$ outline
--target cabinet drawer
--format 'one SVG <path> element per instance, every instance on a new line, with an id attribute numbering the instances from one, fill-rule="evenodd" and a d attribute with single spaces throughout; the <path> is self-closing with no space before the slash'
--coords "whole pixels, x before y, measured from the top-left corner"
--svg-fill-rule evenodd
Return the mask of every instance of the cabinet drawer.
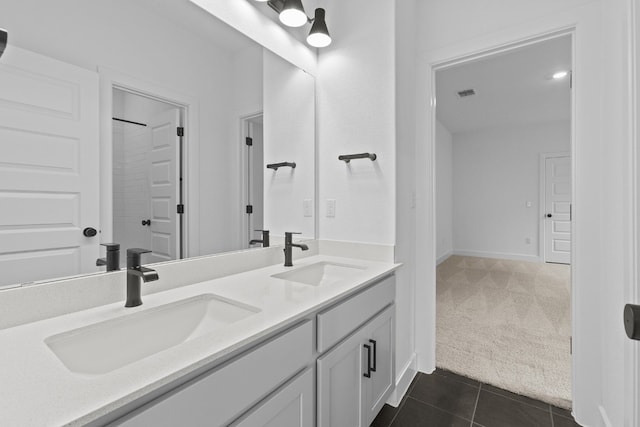
<path id="1" fill-rule="evenodd" d="M 312 358 L 313 351 L 312 334 L 312 322 L 308 321 L 287 332 L 213 370 L 144 406 L 115 424 L 128 427 L 139 426 L 169 427 L 180 426 L 205 426 L 209 427 L 225 425 L 268 394 L 307 365 Z"/>
<path id="2" fill-rule="evenodd" d="M 313 427 L 315 410 L 314 387 L 314 368 L 307 368 L 304 372 L 298 375 L 246 414 L 242 418 L 230 425 L 230 427 Z"/>
<path id="3" fill-rule="evenodd" d="M 319 352 L 323 352 L 330 348 L 373 316 L 393 301 L 395 297 L 395 276 L 391 275 L 356 295 L 322 312 L 317 315 L 317 347 Z"/>

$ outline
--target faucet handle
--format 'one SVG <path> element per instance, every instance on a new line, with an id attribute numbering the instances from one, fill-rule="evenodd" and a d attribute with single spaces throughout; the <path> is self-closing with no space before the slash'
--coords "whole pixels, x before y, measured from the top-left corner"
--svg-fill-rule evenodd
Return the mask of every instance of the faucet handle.
<path id="1" fill-rule="evenodd" d="M 120 244 L 118 243 L 102 243 L 101 246 L 105 246 L 107 251 L 118 251 L 120 248 Z"/>
<path id="2" fill-rule="evenodd" d="M 148 249 L 136 248 L 130 248 L 128 249 L 127 250 L 127 256 L 132 255 L 139 255 L 152 252 L 152 251 Z"/>
<path id="3" fill-rule="evenodd" d="M 140 267 L 141 263 L 141 254 L 153 252 L 151 250 L 138 248 L 128 248 L 127 251 L 127 268 L 135 268 Z"/>

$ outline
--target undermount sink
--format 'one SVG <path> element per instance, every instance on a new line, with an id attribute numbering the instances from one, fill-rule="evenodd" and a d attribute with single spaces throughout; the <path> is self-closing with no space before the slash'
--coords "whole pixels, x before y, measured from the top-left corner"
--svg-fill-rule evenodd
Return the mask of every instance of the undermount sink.
<path id="1" fill-rule="evenodd" d="M 352 277 L 366 268 L 352 265 L 327 262 L 319 262 L 282 273 L 272 275 L 271 277 L 314 286 L 328 285 Z"/>
<path id="2" fill-rule="evenodd" d="M 104 374 L 162 351 L 218 330 L 222 327 L 239 321 L 259 312 L 260 309 L 211 294 L 203 294 L 197 296 L 69 331 L 46 338 L 45 342 L 67 369 L 73 373 L 95 375 Z"/>

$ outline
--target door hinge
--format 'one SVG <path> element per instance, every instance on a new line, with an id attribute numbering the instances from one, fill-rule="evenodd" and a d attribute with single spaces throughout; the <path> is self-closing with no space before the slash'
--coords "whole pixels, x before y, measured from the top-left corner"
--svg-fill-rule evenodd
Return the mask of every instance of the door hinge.
<path id="1" fill-rule="evenodd" d="M 184 214 L 184 204 L 178 204 L 177 207 L 177 213 L 180 214 Z"/>
<path id="2" fill-rule="evenodd" d="M 247 146 L 251 146 L 253 145 L 253 141 L 252 137 L 246 137 L 245 140 L 245 142 Z"/>
<path id="3" fill-rule="evenodd" d="M 177 136 L 182 137 L 184 136 L 184 127 L 177 127 Z"/>
<path id="4" fill-rule="evenodd" d="M 246 213 L 248 214 L 252 214 L 253 212 L 253 206 L 251 205 L 247 205 L 246 208 Z"/>
<path id="5" fill-rule="evenodd" d="M 570 337 L 570 354 L 572 354 L 573 347 L 572 342 L 572 337 Z"/>

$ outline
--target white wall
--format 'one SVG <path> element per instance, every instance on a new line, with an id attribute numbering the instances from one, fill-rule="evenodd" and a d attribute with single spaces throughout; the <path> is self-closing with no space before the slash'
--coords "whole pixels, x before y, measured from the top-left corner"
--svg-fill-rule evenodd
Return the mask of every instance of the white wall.
<path id="1" fill-rule="evenodd" d="M 541 254 L 539 241 L 540 213 L 540 154 L 546 153 L 570 152 L 570 122 L 563 121 L 530 125 L 494 128 L 453 134 L 453 248 L 456 253 L 480 256 L 491 256 L 538 261 Z M 440 175 L 440 162 L 436 163 L 437 179 Z M 437 201 L 445 195 L 438 195 Z M 531 208 L 525 205 L 531 201 Z M 531 242 L 526 244 L 527 237 Z"/>
<path id="2" fill-rule="evenodd" d="M 416 369 L 415 362 L 415 271 L 412 267 L 415 263 L 415 162 L 416 118 L 415 113 L 416 90 L 415 92 L 417 32 L 416 0 L 400 0 L 395 2 L 394 18 L 395 34 L 395 148 L 396 152 L 395 181 L 395 234 L 396 238 L 395 253 L 395 262 L 402 262 L 406 266 L 396 271 L 396 392 L 392 403 L 398 403 Z"/>
<path id="3" fill-rule="evenodd" d="M 320 237 L 324 239 L 386 244 L 395 244 L 395 177 L 396 171 L 395 122 L 394 7 L 394 2 L 379 0 L 331 0 L 325 5 L 333 42 L 330 46 L 323 49 L 319 55 L 317 93 L 318 110 L 319 164 L 321 171 L 319 187 Z M 357 160 L 347 164 L 336 159 L 340 154 L 377 153 L 377 161 Z M 336 218 L 326 218 L 326 199 L 336 199 Z"/>
<path id="4" fill-rule="evenodd" d="M 453 141 L 452 135 L 449 131 L 441 122 L 436 121 L 436 145 L 435 149 L 436 157 L 436 255 L 438 262 L 444 261 L 448 256 L 452 254 L 454 249 L 453 242 Z"/>
<path id="5" fill-rule="evenodd" d="M 312 76 L 269 51 L 264 50 L 263 64 L 264 114 L 264 164 L 287 162 L 297 163 L 295 168 L 283 167 L 276 170 L 264 168 L 264 222 L 274 236 L 284 236 L 285 231 L 302 233 L 301 238 L 315 238 L 315 216 L 304 216 L 303 207 L 303 200 L 307 199 L 313 201 L 315 197 L 315 101 L 313 95 L 315 88 L 315 81 Z"/>

